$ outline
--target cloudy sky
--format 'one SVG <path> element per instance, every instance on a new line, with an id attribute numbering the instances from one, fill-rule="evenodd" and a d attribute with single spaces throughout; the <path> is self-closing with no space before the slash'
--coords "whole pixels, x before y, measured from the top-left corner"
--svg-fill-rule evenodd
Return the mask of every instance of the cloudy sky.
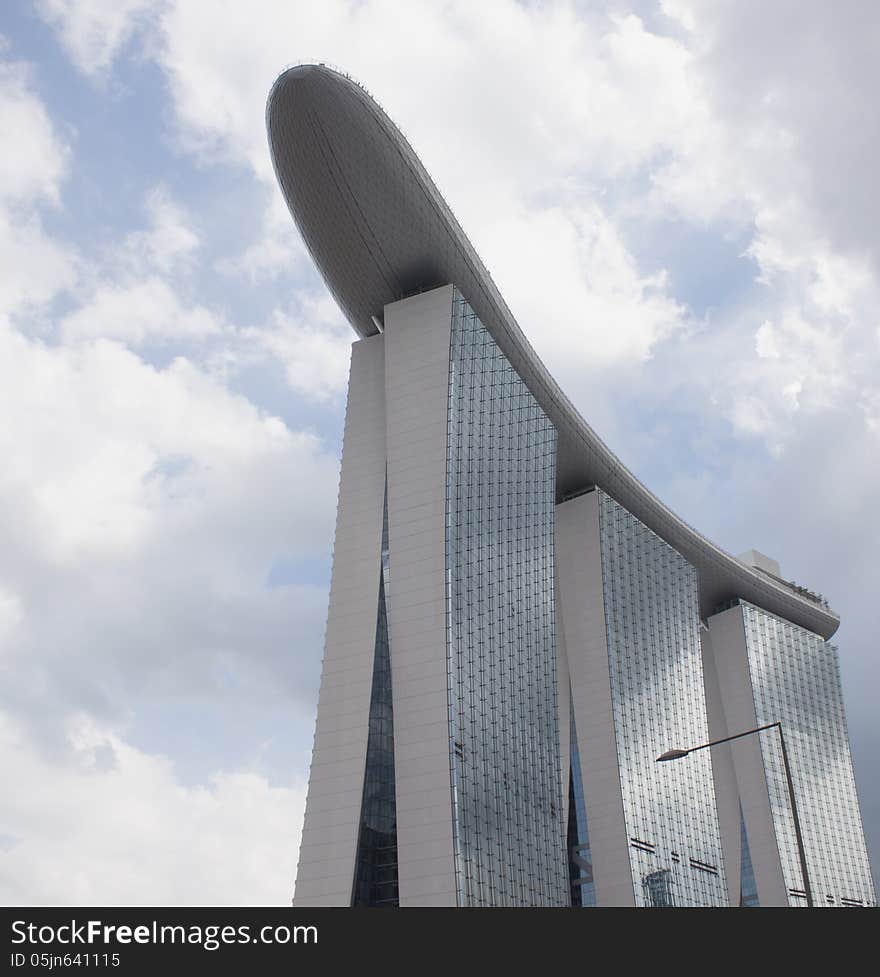
<path id="1" fill-rule="evenodd" d="M 410 139 L 492 272 L 528 337 L 584 415 L 631 468 L 682 516 L 733 553 L 755 546 L 780 560 L 785 574 L 825 594 L 844 618 L 838 639 L 862 811 L 877 867 L 880 841 L 877 594 L 880 589 L 880 196 L 877 191 L 880 12 L 874 0 L 692 0 L 529 3 L 486 1 L 45 0 L 4 3 L 0 21 L 0 695 L 0 903 L 288 904 L 292 890 L 313 729 L 351 333 L 310 264 L 273 181 L 264 128 L 265 99 L 274 78 L 288 64 L 314 59 L 341 67 L 366 85 Z"/>

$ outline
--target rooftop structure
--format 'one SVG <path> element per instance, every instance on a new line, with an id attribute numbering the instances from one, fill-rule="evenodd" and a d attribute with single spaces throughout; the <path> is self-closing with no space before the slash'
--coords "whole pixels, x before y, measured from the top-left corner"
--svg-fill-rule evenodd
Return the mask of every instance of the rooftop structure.
<path id="1" fill-rule="evenodd" d="M 826 642 L 840 622 L 821 597 L 782 578 L 777 562 L 753 550 L 738 557 L 727 554 L 675 515 L 627 470 L 569 402 L 526 340 L 477 254 L 406 139 L 362 87 L 324 65 L 300 65 L 281 74 L 268 98 L 267 121 L 274 170 L 307 248 L 354 330 L 322 681 L 294 904 L 300 906 L 644 906 L 803 905 L 814 882 L 824 905 L 873 905 L 874 899 L 850 758 L 835 649 Z M 804 861 L 793 848 L 793 819 L 774 746 L 740 739 L 759 722 L 790 741 L 797 797 L 809 849 Z M 679 765 L 654 762 L 666 750 L 682 759 Z"/>
<path id="2" fill-rule="evenodd" d="M 678 517 L 628 470 L 575 409 L 529 344 L 476 251 L 405 137 L 365 90 L 349 78 L 321 65 L 298 65 L 279 76 L 267 102 L 267 121 L 272 159 L 284 196 L 310 253 L 334 297 L 360 338 L 381 332 L 384 306 L 412 294 L 450 282 L 455 283 L 545 412 L 559 433 L 556 489 L 558 502 L 592 485 L 604 490 L 697 567 L 701 612 L 704 618 L 732 599 L 742 598 L 828 639 L 839 626 L 839 616 L 809 595 L 734 558 Z"/>

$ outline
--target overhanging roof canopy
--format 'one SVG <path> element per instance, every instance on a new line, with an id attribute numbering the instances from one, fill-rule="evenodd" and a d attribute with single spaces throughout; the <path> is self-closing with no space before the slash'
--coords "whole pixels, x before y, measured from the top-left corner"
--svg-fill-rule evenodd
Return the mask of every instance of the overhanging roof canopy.
<path id="1" fill-rule="evenodd" d="M 384 306 L 415 291 L 449 283 L 456 284 L 558 430 L 557 499 L 591 485 L 602 488 L 690 561 L 698 569 L 701 611 L 704 618 L 732 598 L 742 598 L 827 638 L 836 631 L 840 619 L 827 606 L 734 559 L 679 518 L 629 472 L 574 408 L 527 341 L 478 255 L 404 136 L 366 91 L 346 76 L 321 65 L 301 65 L 285 71 L 274 84 L 267 104 L 267 125 L 273 165 L 287 203 L 307 247 L 334 298 L 360 337 L 376 334 Z"/>

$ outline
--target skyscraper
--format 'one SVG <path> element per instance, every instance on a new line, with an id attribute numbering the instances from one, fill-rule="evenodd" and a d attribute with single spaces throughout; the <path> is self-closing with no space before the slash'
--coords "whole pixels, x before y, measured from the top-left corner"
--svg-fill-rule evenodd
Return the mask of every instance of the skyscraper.
<path id="1" fill-rule="evenodd" d="M 704 637 L 704 658 L 710 702 L 710 734 L 718 739 L 737 731 L 781 720 L 790 760 L 803 835 L 803 847 L 814 904 L 828 906 L 873 905 L 875 896 L 861 822 L 848 741 L 836 648 L 818 635 L 743 599 L 711 616 Z M 733 904 L 806 905 L 807 898 L 778 735 L 771 732 L 714 748 L 719 815 L 728 822 L 725 843 L 726 863 L 730 865 L 730 898 Z"/>
<path id="2" fill-rule="evenodd" d="M 827 644 L 840 620 L 820 599 L 753 561 L 729 556 L 680 520 L 629 473 L 574 409 L 526 341 L 485 268 L 407 141 L 361 86 L 321 65 L 304 65 L 286 71 L 274 85 L 266 111 L 271 151 L 280 186 L 309 252 L 354 330 L 327 629 L 313 754 L 294 905 L 521 906 L 799 904 L 800 874 L 772 743 L 757 737 L 659 766 L 654 757 L 669 747 L 690 747 L 776 720 L 794 735 L 798 794 L 818 903 L 873 904 L 833 650 Z"/>

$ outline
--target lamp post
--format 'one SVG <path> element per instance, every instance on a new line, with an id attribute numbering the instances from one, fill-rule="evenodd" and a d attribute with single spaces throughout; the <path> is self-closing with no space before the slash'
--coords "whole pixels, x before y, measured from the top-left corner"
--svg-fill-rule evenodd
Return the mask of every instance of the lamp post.
<path id="1" fill-rule="evenodd" d="M 679 759 L 687 756 L 691 753 L 773 728 L 777 729 L 781 743 L 783 760 L 794 823 L 800 863 L 808 907 L 812 908 L 814 904 L 809 879 L 800 823 L 789 761 L 781 724 L 779 721 L 694 747 L 686 749 L 671 749 L 656 758 L 656 762 L 664 762 Z"/>

